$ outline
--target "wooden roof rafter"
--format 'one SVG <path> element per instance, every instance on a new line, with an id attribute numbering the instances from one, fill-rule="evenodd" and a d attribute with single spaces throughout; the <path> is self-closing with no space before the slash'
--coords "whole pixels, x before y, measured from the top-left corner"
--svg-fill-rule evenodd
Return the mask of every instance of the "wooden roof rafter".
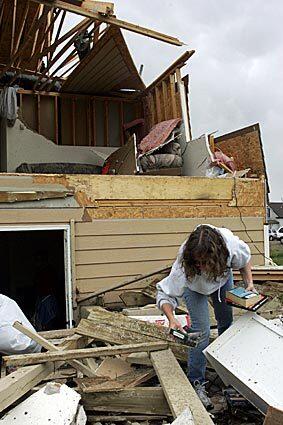
<path id="1" fill-rule="evenodd" d="M 67 11 L 73 13 L 90 18 L 90 19 L 95 20 L 102 22 L 130 31 L 156 39 L 173 45 L 182 46 L 184 43 L 174 37 L 131 23 L 126 21 L 120 20 L 115 17 L 91 11 L 80 6 L 75 5 L 67 1 L 57 0 L 31 0 L 31 1 L 47 5 L 52 5 Z"/>
<path id="2" fill-rule="evenodd" d="M 55 56 L 48 64 L 48 65 L 41 75 L 41 76 L 34 86 L 35 90 L 38 85 L 43 79 L 43 78 L 47 76 L 48 78 L 48 74 L 50 70 L 62 57 L 68 50 L 72 45 L 77 37 L 79 35 L 85 31 L 92 25 L 92 21 L 90 20 L 86 20 L 79 30 L 77 31 L 61 49 Z"/>
<path id="3" fill-rule="evenodd" d="M 10 60 L 1 71 L 0 74 L 0 79 L 14 64 L 17 68 L 21 62 L 22 62 L 23 58 L 22 56 L 26 49 L 30 44 L 33 39 L 33 36 L 37 29 L 41 27 L 41 25 L 45 23 L 46 19 L 46 13 L 42 13 L 42 15 L 38 18 L 40 10 L 40 7 L 38 7 L 37 11 L 34 15 L 32 22 L 22 44 L 19 47 L 14 53 L 11 57 Z M 26 67 L 24 67 L 20 69 L 24 69 Z"/>
<path id="4" fill-rule="evenodd" d="M 73 49 L 65 59 L 50 73 L 48 78 L 53 76 L 55 80 L 57 78 L 56 73 L 70 63 L 70 61 L 73 61 L 77 59 L 77 61 L 76 66 L 80 61 L 78 57 L 76 49 Z M 47 91 L 49 91 L 54 83 L 54 79 L 49 85 L 48 80 L 47 80 L 41 84 L 39 88 L 40 91 L 44 89 L 48 85 Z M 99 32 L 99 27 L 95 27 L 90 31 L 89 35 L 91 35 L 95 32 Z M 71 45 L 73 41 L 72 38 L 69 43 L 71 44 L 66 47 L 67 51 L 68 49 Z M 60 54 L 60 58 L 66 50 L 65 51 L 63 47 L 63 53 L 59 52 L 58 55 Z M 62 73 L 58 78 L 59 79 L 63 78 L 62 77 Z M 74 67 L 74 63 L 71 68 L 72 70 Z M 63 75 L 67 73 L 66 69 Z M 73 37 L 77 37 L 78 33 Z M 36 83 L 35 88 L 37 85 Z M 92 25 L 92 23 L 89 24 Z"/>

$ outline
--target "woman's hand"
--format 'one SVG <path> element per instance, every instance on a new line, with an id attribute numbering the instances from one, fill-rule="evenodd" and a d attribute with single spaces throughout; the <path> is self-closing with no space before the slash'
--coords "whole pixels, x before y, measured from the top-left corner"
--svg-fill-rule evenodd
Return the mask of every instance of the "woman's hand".
<path id="1" fill-rule="evenodd" d="M 246 289 L 248 291 L 249 291 L 253 292 L 258 293 L 255 287 L 254 286 L 253 282 L 251 282 L 247 284 Z"/>
<path id="2" fill-rule="evenodd" d="M 172 329 L 178 329 L 183 332 L 184 332 L 184 330 L 180 322 L 174 317 L 169 320 L 169 328 Z"/>

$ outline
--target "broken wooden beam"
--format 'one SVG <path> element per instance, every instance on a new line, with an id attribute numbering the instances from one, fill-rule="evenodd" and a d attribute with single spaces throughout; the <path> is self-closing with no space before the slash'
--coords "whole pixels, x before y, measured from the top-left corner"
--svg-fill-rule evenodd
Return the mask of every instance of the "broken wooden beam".
<path id="1" fill-rule="evenodd" d="M 63 363 L 47 363 L 33 366 L 23 367 L 0 379 L 0 412 L 1 412 L 29 391 L 36 385 L 49 376 L 53 372 L 60 367 Z M 63 350 L 70 348 L 74 348 L 75 345 L 78 345 L 81 340 L 85 340 L 85 338 L 78 337 L 78 334 L 74 339 L 74 335 L 69 337 L 57 347 Z"/>
<path id="2" fill-rule="evenodd" d="M 110 25 L 118 26 L 120 28 L 127 30 L 159 40 L 173 45 L 182 46 L 184 43 L 174 37 L 146 28 L 140 26 L 135 24 L 131 23 L 109 16 L 105 16 L 102 14 L 93 12 L 76 5 L 70 4 L 60 0 L 53 0 L 52 3 L 47 0 L 32 0 L 32 1 L 46 5 L 56 7 L 67 11 L 73 13 L 90 18 L 96 21 L 104 22 Z"/>
<path id="3" fill-rule="evenodd" d="M 119 391 L 125 389 L 134 388 L 147 381 L 154 377 L 156 374 L 155 370 L 151 368 L 144 368 L 140 369 L 133 369 L 131 373 L 124 374 L 114 379 L 111 379 L 108 377 L 82 378 L 75 378 L 75 382 L 79 385 L 78 386 L 77 390 L 86 393 L 95 393 Z"/>
<path id="4" fill-rule="evenodd" d="M 109 312 L 100 307 L 93 307 L 87 319 L 82 319 L 77 328 L 77 333 L 97 339 L 108 343 L 121 345 L 131 343 L 162 342 L 160 341 L 167 342 L 172 349 L 177 358 L 183 361 L 187 361 L 187 347 L 177 342 L 173 341 L 168 334 L 168 329 L 154 324 L 131 318 L 120 313 Z"/>
<path id="5" fill-rule="evenodd" d="M 183 371 L 177 361 L 171 350 L 169 349 L 150 354 L 150 357 L 154 368 L 164 391 L 165 396 L 172 412 L 174 418 L 175 418 L 182 414 L 187 407 L 192 413 L 195 425 L 213 425 L 213 422 L 210 417 Z"/>
<path id="6" fill-rule="evenodd" d="M 5 367 L 13 365 L 14 366 L 21 366 L 35 364 L 58 361 L 67 361 L 75 359 L 80 359 L 107 356 L 112 356 L 131 353 L 156 351 L 168 348 L 168 343 L 160 341 L 162 342 L 151 342 L 138 344 L 120 345 L 121 346 L 90 348 L 67 350 L 62 351 L 58 350 L 54 352 L 36 353 L 16 355 L 7 356 L 3 356 L 3 362 Z"/>
<path id="7" fill-rule="evenodd" d="M 15 322 L 13 326 L 16 329 L 35 341 L 46 349 L 48 350 L 60 352 L 60 348 L 59 348 L 42 337 L 35 332 L 32 331 L 18 322 Z M 81 372 L 85 375 L 89 377 L 93 377 L 94 375 L 92 370 L 77 360 L 67 360 L 68 363 L 73 367 Z"/>
<path id="8" fill-rule="evenodd" d="M 147 415 L 162 415 L 171 416 L 171 412 L 168 405 L 162 388 L 154 387 L 137 387 L 132 389 L 126 389 L 116 392 L 111 392 L 88 394 L 82 393 L 82 403 L 86 411 L 107 412 L 119 412 L 123 414 L 133 413 Z"/>

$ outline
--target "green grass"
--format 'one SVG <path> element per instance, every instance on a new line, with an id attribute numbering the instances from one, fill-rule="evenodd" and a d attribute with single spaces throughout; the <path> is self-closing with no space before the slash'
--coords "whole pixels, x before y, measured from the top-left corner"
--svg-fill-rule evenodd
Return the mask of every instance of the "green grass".
<path id="1" fill-rule="evenodd" d="M 272 241 L 270 244 L 270 255 L 273 261 L 278 265 L 283 265 L 283 244 L 277 241 Z"/>

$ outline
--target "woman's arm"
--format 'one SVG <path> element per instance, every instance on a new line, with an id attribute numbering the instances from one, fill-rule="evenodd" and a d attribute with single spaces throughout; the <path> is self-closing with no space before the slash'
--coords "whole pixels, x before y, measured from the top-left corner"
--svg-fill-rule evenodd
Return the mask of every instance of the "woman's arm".
<path id="1" fill-rule="evenodd" d="M 253 283 L 253 278 L 251 268 L 251 261 L 249 261 L 243 268 L 239 269 L 240 272 L 243 280 L 246 286 L 246 289 L 249 291 L 256 291 L 256 290 Z"/>

